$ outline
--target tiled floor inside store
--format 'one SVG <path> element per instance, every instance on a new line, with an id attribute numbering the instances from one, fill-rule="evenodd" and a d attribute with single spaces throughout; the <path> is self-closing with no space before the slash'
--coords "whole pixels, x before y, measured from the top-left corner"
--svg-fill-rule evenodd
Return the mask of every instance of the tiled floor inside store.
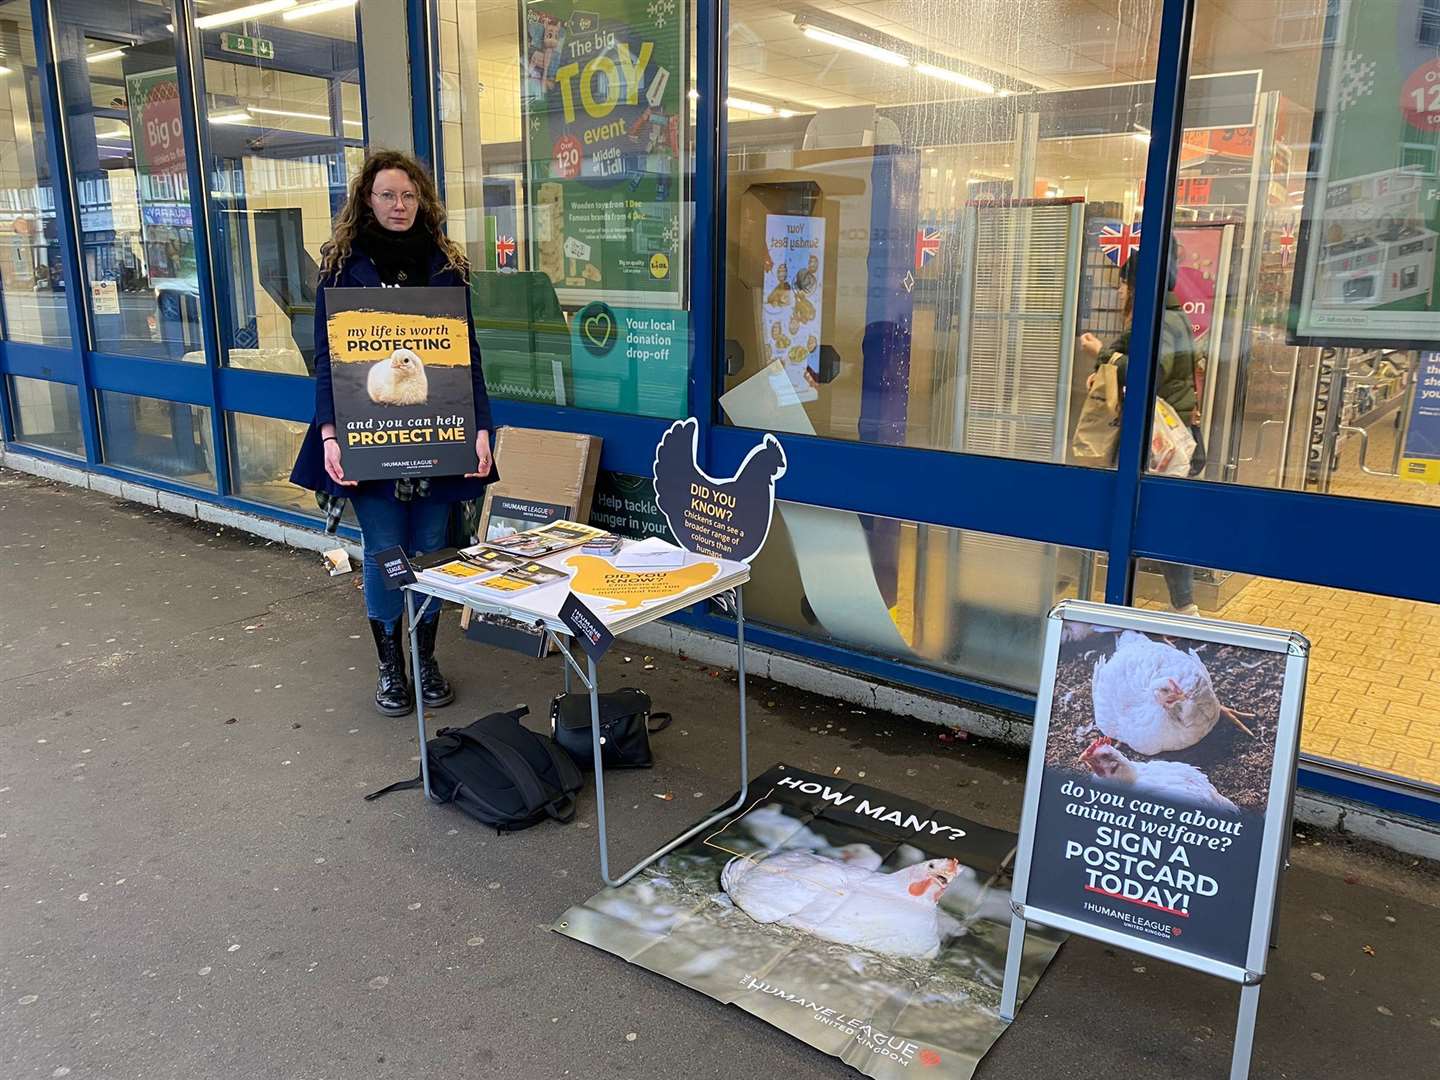
<path id="1" fill-rule="evenodd" d="M 1232 621 L 1292 628 L 1308 636 L 1313 644 L 1302 743 L 1306 752 L 1440 786 L 1440 606 L 1274 580 L 1257 578 L 1252 580 L 1216 615 Z"/>

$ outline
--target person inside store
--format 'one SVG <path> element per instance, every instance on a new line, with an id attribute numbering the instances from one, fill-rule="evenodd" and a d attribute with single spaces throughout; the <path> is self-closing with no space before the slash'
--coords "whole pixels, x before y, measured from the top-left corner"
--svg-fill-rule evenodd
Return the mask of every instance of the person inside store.
<path id="1" fill-rule="evenodd" d="M 1198 476 L 1206 461 L 1199 423 L 1197 384 L 1199 353 L 1190 321 L 1175 290 L 1180 265 L 1177 246 L 1172 236 L 1169 250 L 1167 280 L 1155 374 L 1155 393 L 1169 404 L 1188 425 L 1195 440 L 1195 447 L 1190 463 L 1189 476 Z M 1122 393 L 1127 373 L 1138 257 L 1130 257 L 1122 267 L 1118 290 L 1126 329 L 1107 347 L 1092 332 L 1081 335 L 1080 348 L 1098 369 L 1101 363 L 1115 363 Z M 1193 591 L 1193 569 L 1188 566 L 1163 562 L 1162 568 L 1173 610 L 1185 614 L 1199 614 Z"/>
<path id="2" fill-rule="evenodd" d="M 314 318 L 315 416 L 299 452 L 290 481 L 316 492 L 332 531 L 349 502 L 360 525 L 364 555 L 363 594 L 379 664 L 374 706 L 385 716 L 406 716 L 413 704 L 402 643 L 403 592 L 387 590 L 375 554 L 399 546 L 413 557 L 445 547 L 454 504 L 480 498 L 486 485 L 497 480 L 491 449 L 492 420 L 473 319 L 467 310 L 475 411 L 477 471 L 468 475 L 357 482 L 346 478 L 336 431 L 325 301 L 326 288 L 438 286 L 468 286 L 469 266 L 463 250 L 445 235 L 446 214 L 431 176 L 415 158 L 397 151 L 375 150 L 366 157 L 335 220 L 332 237 L 322 248 Z M 427 709 L 452 703 L 455 693 L 434 659 L 439 609 L 420 622 L 417 631 L 422 704 Z"/>

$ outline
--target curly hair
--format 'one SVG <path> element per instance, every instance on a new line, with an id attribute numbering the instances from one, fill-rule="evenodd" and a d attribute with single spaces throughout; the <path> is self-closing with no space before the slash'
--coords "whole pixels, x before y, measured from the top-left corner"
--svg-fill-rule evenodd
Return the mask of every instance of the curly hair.
<path id="1" fill-rule="evenodd" d="M 416 158 L 401 151 L 378 149 L 368 153 L 359 171 L 350 183 L 347 199 L 334 220 L 332 236 L 321 248 L 320 274 L 322 279 L 334 275 L 351 256 L 355 240 L 365 225 L 375 218 L 368 201 L 378 172 L 389 169 L 399 169 L 408 175 L 418 194 L 417 222 L 422 222 L 446 260 L 445 267 L 468 275 L 469 262 L 462 248 L 450 239 L 445 232 L 447 214 L 430 174 Z"/>

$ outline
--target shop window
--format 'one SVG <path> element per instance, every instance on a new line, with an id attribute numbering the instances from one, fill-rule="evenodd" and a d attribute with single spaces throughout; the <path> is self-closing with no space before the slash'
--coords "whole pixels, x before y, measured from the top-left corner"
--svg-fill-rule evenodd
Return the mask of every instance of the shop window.
<path id="1" fill-rule="evenodd" d="M 723 416 L 733 424 L 833 438 L 1102 467 L 1114 463 L 1107 440 L 1075 438 L 1094 358 L 1084 347 L 1119 337 L 1128 322 L 1117 293 L 1121 265 L 1136 252 L 1161 4 L 1144 0 L 1108 12 L 1056 0 L 872 7 L 825 2 L 781 10 L 763 0 L 733 0 L 729 30 L 729 159 Z"/>
<path id="2" fill-rule="evenodd" d="M 51 0 L 51 14 L 61 86 L 68 164 L 73 186 L 92 346 L 96 351 L 204 363 L 194 228 L 170 5 L 140 0 Z"/>
<path id="3" fill-rule="evenodd" d="M 231 457 L 231 483 L 235 496 L 309 515 L 319 516 L 314 494 L 289 483 L 289 475 L 308 427 L 305 423 L 230 411 L 227 415 L 229 445 Z M 354 524 L 353 514 L 348 508 L 342 521 Z"/>
<path id="4" fill-rule="evenodd" d="M 563 0 L 439 0 L 442 176 L 451 237 L 463 244 L 472 264 L 472 303 L 491 396 L 669 418 L 688 412 L 690 179 L 692 134 L 687 30 L 691 5 L 624 0 L 595 4 Z"/>
<path id="5" fill-rule="evenodd" d="M 1432 351 L 1440 341 L 1440 165 L 1440 95 L 1428 78 L 1440 61 L 1439 6 L 1429 0 L 1258 0 L 1245 6 L 1202 0 L 1197 4 L 1191 90 L 1220 72 L 1255 71 L 1260 79 L 1252 118 L 1233 128 L 1202 127 L 1187 117 L 1174 222 L 1178 256 L 1166 319 L 1187 346 L 1162 357 L 1158 393 L 1170 399 L 1200 440 L 1197 455 L 1166 470 L 1193 479 L 1440 506 L 1440 410 L 1426 385 L 1440 378 L 1440 365 Z M 1314 31 L 1295 37 L 1287 29 L 1303 24 Z M 1181 355 L 1193 342 L 1196 365 Z"/>
<path id="6" fill-rule="evenodd" d="M 53 345 L 69 345 L 71 337 L 64 292 L 67 279 L 57 228 L 55 193 L 41 102 L 39 78 L 29 0 L 8 0 L 0 4 L 0 292 L 3 296 L 3 335 L 11 341 Z"/>
<path id="7" fill-rule="evenodd" d="M 746 616 L 799 635 L 1031 694 L 1037 690 L 1046 615 L 1056 602 L 1067 597 L 1103 599 L 1104 570 L 1097 552 L 793 503 L 779 502 L 765 549 L 752 565 L 752 585 L 746 592 Z"/>
<path id="8" fill-rule="evenodd" d="M 8 379 L 11 404 L 11 417 L 17 442 L 83 458 L 85 453 L 81 424 L 78 389 L 72 385 L 25 377 L 12 376 Z"/>
<path id="9" fill-rule="evenodd" d="M 1440 793 L 1440 605 L 1185 566 L 1142 563 L 1135 581 L 1136 606 L 1169 608 L 1165 579 L 1190 578 L 1201 614 L 1238 622 L 1298 631 L 1312 642 L 1302 733 L 1302 753 L 1316 759 L 1428 785 Z"/>
<path id="10" fill-rule="evenodd" d="M 210 411 L 207 407 L 107 391 L 98 391 L 98 400 L 104 460 L 109 464 L 150 474 L 213 490 L 215 486 L 214 451 Z"/>
<path id="11" fill-rule="evenodd" d="M 356 3 L 298 3 L 272 13 L 225 18 L 254 6 L 236 2 L 219 11 L 207 11 L 196 21 L 204 47 L 202 111 L 211 155 L 206 165 L 209 179 L 221 336 L 225 362 L 234 367 L 302 375 L 313 374 L 315 296 L 321 247 L 330 237 L 333 219 L 364 154 Z"/>

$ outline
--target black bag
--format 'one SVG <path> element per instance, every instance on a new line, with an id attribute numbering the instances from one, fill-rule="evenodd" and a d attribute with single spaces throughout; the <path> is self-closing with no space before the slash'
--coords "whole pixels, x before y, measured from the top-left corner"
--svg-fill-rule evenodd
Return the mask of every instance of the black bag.
<path id="1" fill-rule="evenodd" d="M 654 763 L 648 735 L 662 730 L 673 720 L 669 713 L 651 713 L 652 702 L 648 693 L 637 688 L 628 687 L 612 692 L 598 694 L 598 701 L 603 764 L 608 768 L 650 768 Z M 556 696 L 552 702 L 550 716 L 552 733 L 556 742 L 569 753 L 580 767 L 589 770 L 594 768 L 591 729 L 591 709 L 589 693 L 569 693 Z"/>
<path id="2" fill-rule="evenodd" d="M 566 824 L 575 818 L 575 797 L 584 785 L 582 775 L 566 751 L 551 740 L 524 728 L 518 720 L 530 711 L 524 705 L 508 712 L 491 714 L 463 728 L 445 727 L 425 744 L 432 792 L 437 801 L 453 803 L 470 816 L 503 832 L 523 829 L 550 818 Z M 367 802 L 396 790 L 422 787 L 422 777 L 393 784 L 363 797 Z"/>

